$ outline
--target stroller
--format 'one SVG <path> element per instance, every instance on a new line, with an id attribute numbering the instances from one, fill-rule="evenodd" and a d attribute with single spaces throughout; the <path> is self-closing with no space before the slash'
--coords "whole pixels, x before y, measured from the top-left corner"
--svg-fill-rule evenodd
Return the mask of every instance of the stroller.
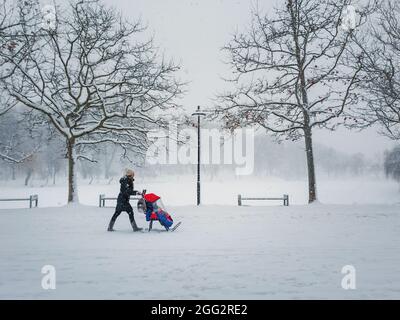
<path id="1" fill-rule="evenodd" d="M 168 231 L 169 231 L 174 222 L 172 218 L 169 213 L 165 211 L 165 207 L 160 197 L 154 193 L 150 193 L 146 194 L 146 190 L 143 189 L 142 198 L 138 200 L 138 205 L 137 203 L 138 210 L 143 212 L 146 216 L 146 221 L 150 221 L 148 231 L 150 232 L 152 229 L 154 221 L 159 221 L 162 226 Z M 170 230 L 173 231 L 180 225 L 180 221 L 176 226 Z"/>

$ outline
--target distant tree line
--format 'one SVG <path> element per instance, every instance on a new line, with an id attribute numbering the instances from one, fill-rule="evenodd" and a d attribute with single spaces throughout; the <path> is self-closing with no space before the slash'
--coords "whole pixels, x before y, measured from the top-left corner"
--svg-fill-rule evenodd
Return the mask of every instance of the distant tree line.
<path id="1" fill-rule="evenodd" d="M 388 151 L 385 153 L 384 164 L 385 173 L 388 178 L 391 178 L 399 182 L 400 182 L 400 146 L 395 146 L 392 150 Z"/>

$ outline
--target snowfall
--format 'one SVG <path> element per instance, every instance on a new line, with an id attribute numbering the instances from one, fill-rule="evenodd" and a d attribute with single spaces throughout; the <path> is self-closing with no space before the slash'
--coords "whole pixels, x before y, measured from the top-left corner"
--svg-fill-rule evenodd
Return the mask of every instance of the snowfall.
<path id="1" fill-rule="evenodd" d="M 104 209 L 98 207 L 98 195 L 117 196 L 118 180 L 79 183 L 79 204 L 66 206 L 66 189 L 64 184 L 48 185 L 35 182 L 29 187 L 20 187 L 21 182 L 3 183 L 0 187 L 0 198 L 23 197 L 32 194 L 39 194 L 39 208 L 28 209 L 28 203 L 0 202 L 0 299 L 311 299 L 400 299 L 400 196 L 398 184 L 381 178 L 333 179 L 320 179 L 318 191 L 320 203 L 306 205 L 306 186 L 304 181 L 286 181 L 275 178 L 245 179 L 205 181 L 202 185 L 203 205 L 195 207 L 195 183 L 191 177 L 179 177 L 157 181 L 136 180 L 136 189 L 146 189 L 161 196 L 175 222 L 182 221 L 182 225 L 173 232 L 166 232 L 157 224 L 152 232 L 132 232 L 127 215 L 122 213 L 115 226 L 116 232 L 107 232 L 106 228 L 114 209 L 115 202 L 109 201 Z M 279 196 L 285 193 L 290 195 L 290 207 L 284 207 L 280 201 L 256 202 L 244 202 L 244 207 L 236 205 L 239 192 L 245 196 Z M 55 267 L 56 288 L 48 290 L 42 288 L 42 268 L 47 264 Z M 342 268 L 348 265 L 354 266 L 356 289 L 342 289 Z M 135 211 L 135 217 L 139 227 L 148 227 L 143 215 Z"/>

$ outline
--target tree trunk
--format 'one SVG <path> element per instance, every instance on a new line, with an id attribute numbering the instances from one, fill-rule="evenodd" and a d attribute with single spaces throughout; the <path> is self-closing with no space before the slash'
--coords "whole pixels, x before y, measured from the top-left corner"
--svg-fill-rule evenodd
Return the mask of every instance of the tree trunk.
<path id="1" fill-rule="evenodd" d="M 77 179 L 76 172 L 76 167 L 75 146 L 75 140 L 74 138 L 70 138 L 67 142 L 67 146 L 68 168 L 68 203 L 78 202 L 77 186 L 76 179 Z"/>
<path id="2" fill-rule="evenodd" d="M 56 183 L 56 175 L 57 171 L 55 167 L 53 169 L 53 185 L 57 184 Z"/>
<path id="3" fill-rule="evenodd" d="M 11 168 L 12 168 L 12 179 L 13 181 L 16 180 L 15 167 L 13 164 Z"/>
<path id="4" fill-rule="evenodd" d="M 307 160 L 308 178 L 308 182 L 309 198 L 308 203 L 311 203 L 317 200 L 316 187 L 315 167 L 314 162 L 313 148 L 312 139 L 312 132 L 311 128 L 305 128 L 304 132 L 305 134 L 305 140 L 306 156 Z"/>
<path id="5" fill-rule="evenodd" d="M 113 161 L 115 156 L 116 148 L 115 145 L 112 149 L 111 154 L 111 156 L 109 160 L 107 158 L 107 152 L 103 153 L 105 154 L 104 158 L 105 170 L 105 179 L 109 179 L 110 177 L 110 170 L 113 163 Z"/>
<path id="6" fill-rule="evenodd" d="M 33 169 L 32 168 L 28 168 L 27 175 L 25 179 L 24 185 L 27 186 L 28 186 L 28 184 L 33 172 Z"/>
<path id="7" fill-rule="evenodd" d="M 292 34 L 295 45 L 295 51 L 298 68 L 300 83 L 301 102 L 303 103 L 304 129 L 308 174 L 309 194 L 309 204 L 317 200 L 316 193 L 316 183 L 314 161 L 312 139 L 312 130 L 310 126 L 310 121 L 309 110 L 310 112 L 307 88 L 307 84 L 304 65 L 305 60 L 301 53 L 305 51 L 305 47 L 301 48 L 299 40 L 300 36 L 298 12 L 297 1 L 294 4 L 292 0 L 289 0 L 287 7 L 291 16 L 291 23 L 293 34 Z"/>

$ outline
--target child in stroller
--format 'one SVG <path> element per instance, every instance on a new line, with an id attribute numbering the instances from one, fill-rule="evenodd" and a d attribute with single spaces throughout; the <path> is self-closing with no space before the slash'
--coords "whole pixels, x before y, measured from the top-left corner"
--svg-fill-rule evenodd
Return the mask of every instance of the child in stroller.
<path id="1" fill-rule="evenodd" d="M 138 201 L 138 210 L 143 212 L 146 216 L 146 221 L 150 221 L 149 228 L 149 232 L 152 230 L 153 222 L 158 220 L 163 227 L 167 230 L 168 232 L 173 223 L 173 220 L 169 213 L 165 211 L 165 207 L 160 197 L 154 193 L 150 193 L 146 194 L 146 190 L 143 190 L 143 198 Z"/>

